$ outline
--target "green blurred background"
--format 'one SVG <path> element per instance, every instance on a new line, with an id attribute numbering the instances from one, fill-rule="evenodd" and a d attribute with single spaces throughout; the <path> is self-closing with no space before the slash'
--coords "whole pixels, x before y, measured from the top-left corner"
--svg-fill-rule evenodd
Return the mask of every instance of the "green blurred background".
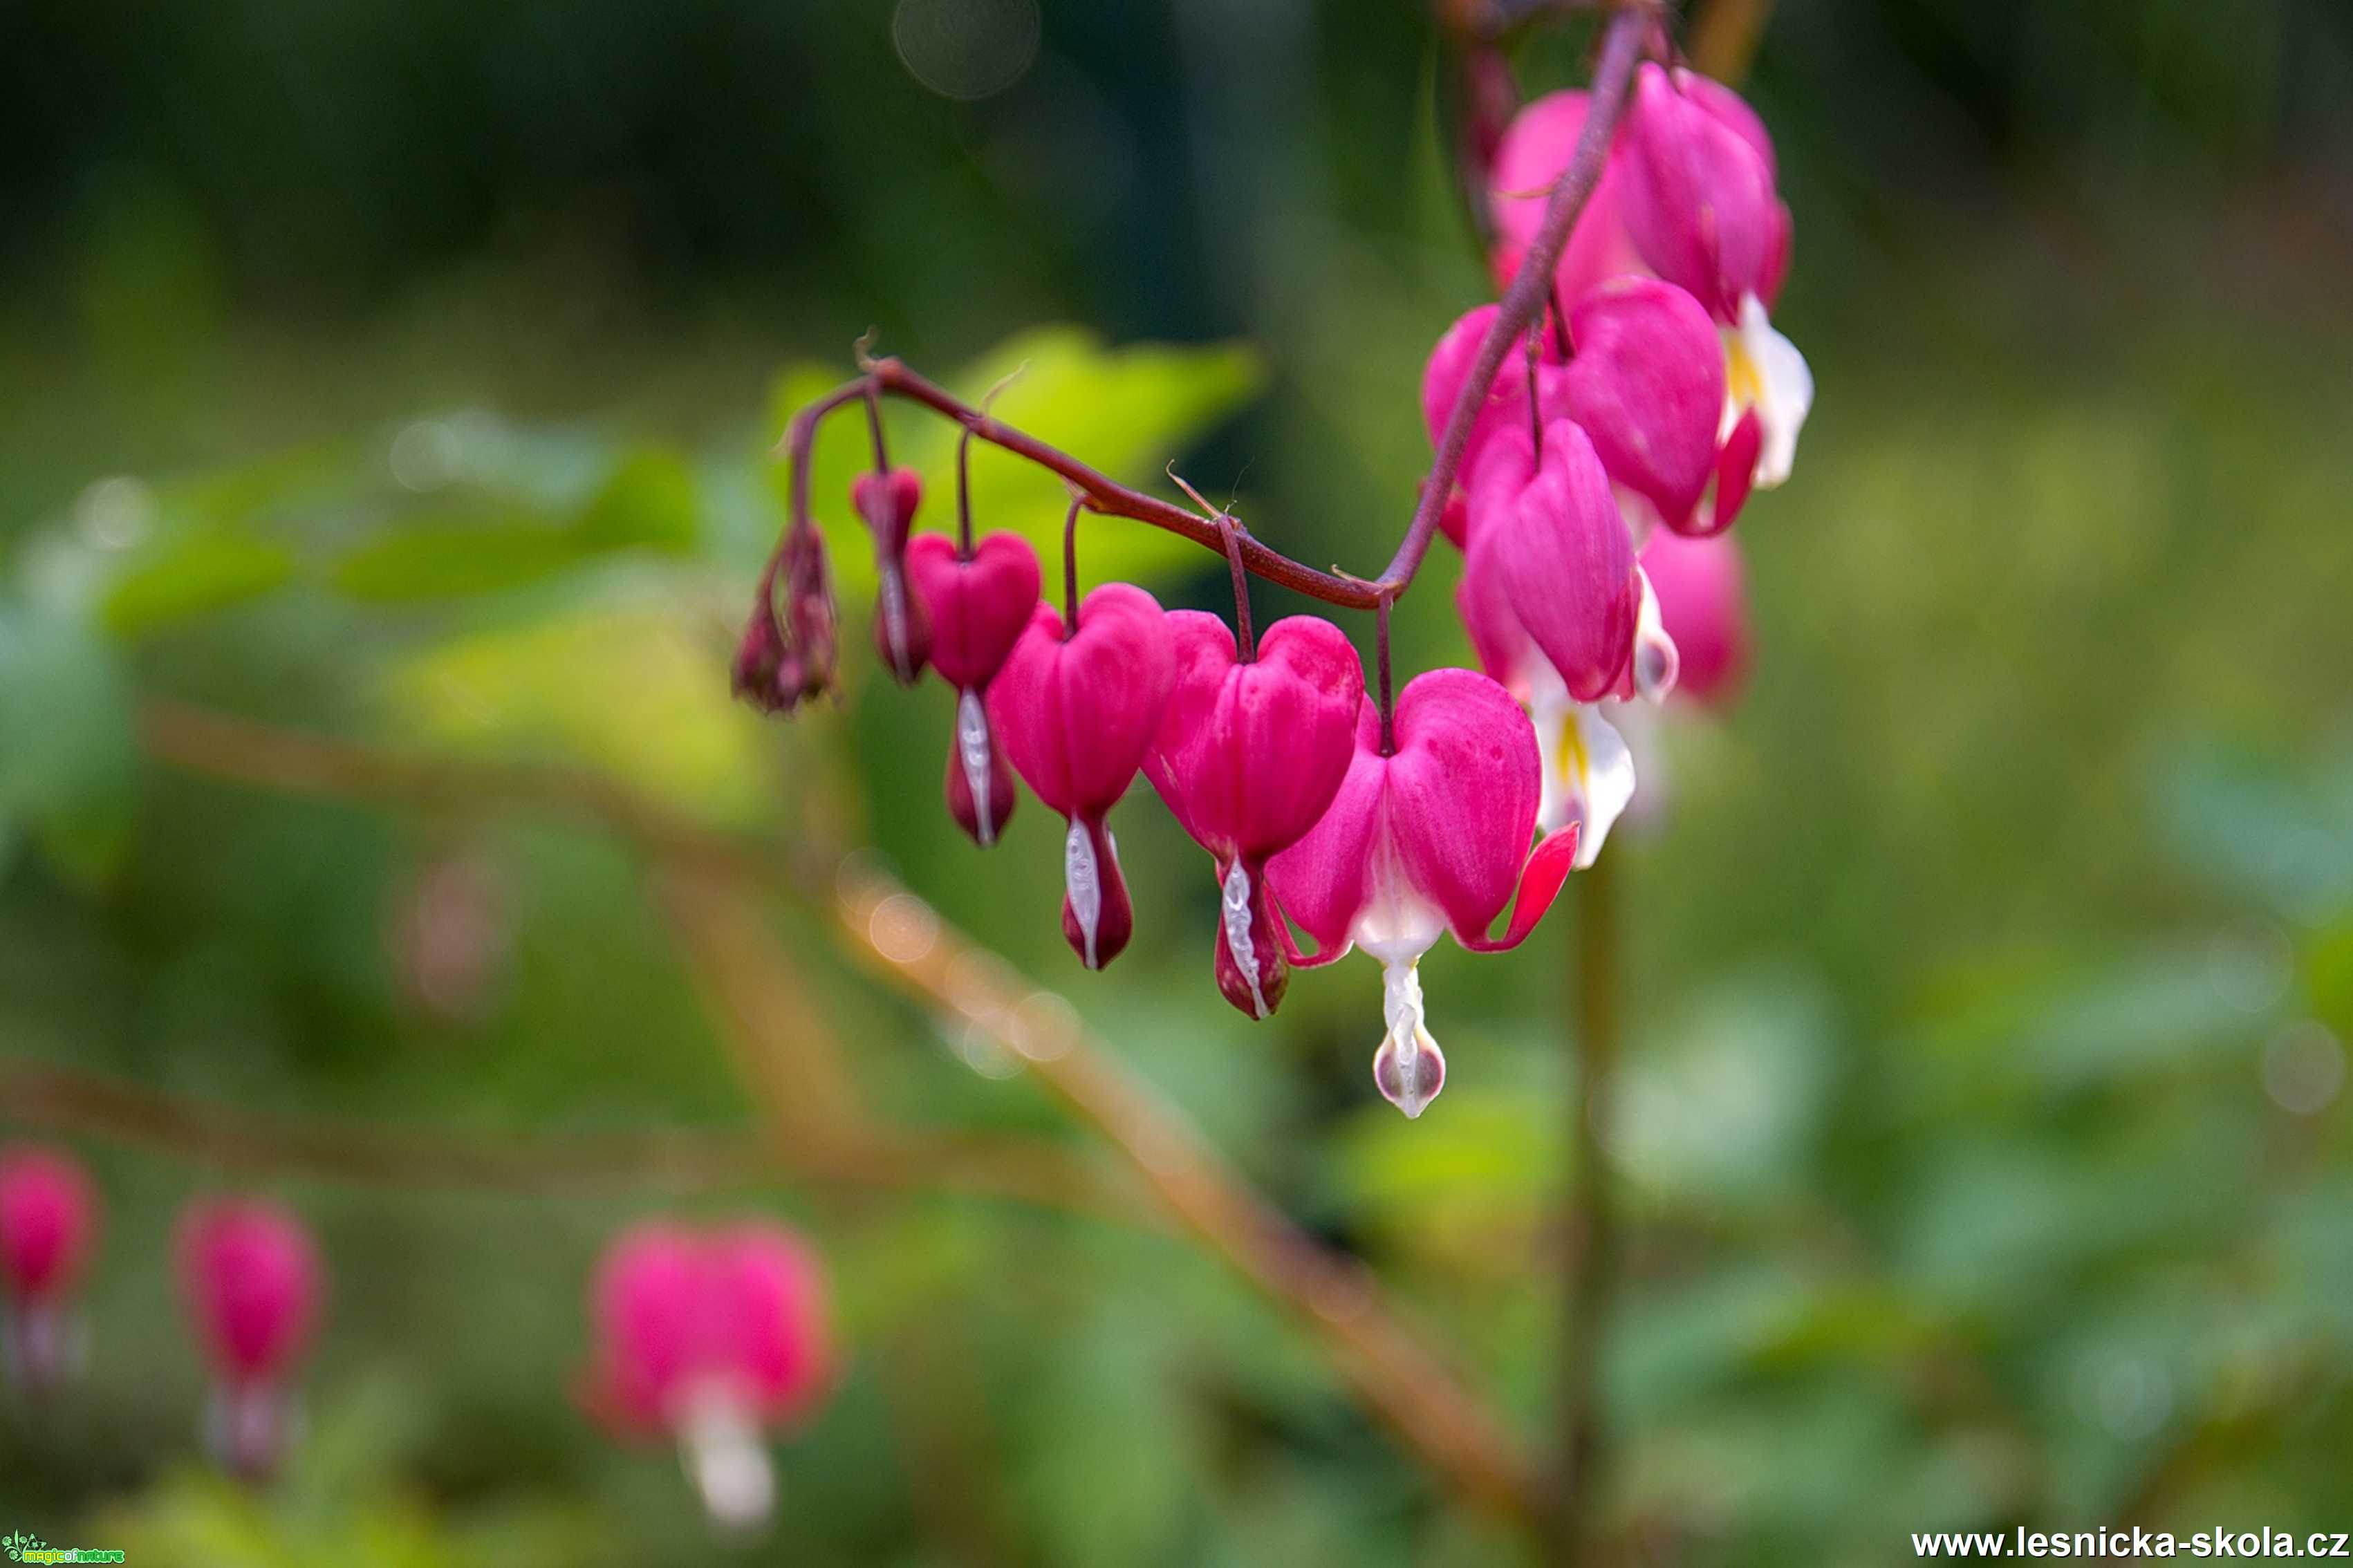
<path id="1" fill-rule="evenodd" d="M 205 1103 L 496 1137 L 755 1124 L 659 867 L 554 814 L 397 813 L 206 783 L 143 754 L 137 703 L 158 695 L 412 751 L 585 766 L 713 826 L 870 841 L 908 883 L 1069 998 L 1293 1216 L 1377 1268 L 1417 1323 L 1532 1437 L 1548 1423 L 1568 1103 L 1563 1002 L 1573 903 L 1516 956 L 1425 964 L 1449 1090 L 1412 1125 L 1369 1092 L 1379 991 L 1364 960 L 1299 978 L 1275 1023 L 1250 1026 L 1209 985 L 1207 863 L 1148 798 L 1121 813 L 1140 936 L 1109 975 L 1080 973 L 1059 942 L 1057 828 L 1030 800 L 998 850 L 973 852 L 937 805 L 950 696 L 880 682 L 854 625 L 845 702 L 777 726 L 727 703 L 725 660 L 780 507 L 765 452 L 791 405 L 845 374 L 860 332 L 971 395 L 1026 361 L 1000 411 L 1141 484 L 1168 459 L 1293 556 L 1375 570 L 1429 460 L 1415 395 L 1427 346 L 1485 287 L 1439 150 L 1430 21 L 1406 0 L 896 0 L 896 4 L 91 0 L 0 14 L 0 1058 L 107 1072 Z M 1670 716 L 1658 805 L 1611 842 L 1628 916 L 1630 1039 L 1615 1146 L 1630 1225 L 1607 1363 L 1610 1538 L 1629 1562 L 1864 1563 L 1905 1558 L 1912 1529 L 2353 1525 L 2353 1171 L 2342 1098 L 2353 979 L 2353 12 L 2331 0 L 1784 0 L 1749 82 L 1778 140 L 1799 248 L 1778 316 L 1820 386 L 1794 479 L 1744 521 L 1760 656 L 1748 695 L 1725 721 Z M 0 1427 L 0 1527 L 159 1563 L 1038 1563 L 1058 1564 L 1515 1563 L 1514 1538 L 1457 1506 L 1364 1415 L 1303 1338 L 1223 1269 L 1166 1235 L 986 1199 L 789 1183 L 728 1194 L 420 1192 L 265 1176 L 101 1139 L 76 1139 L 110 1205 L 86 1386 Z M 713 1542 L 666 1455 L 615 1447 L 575 1407 L 585 1271 L 625 1219 L 749 1208 L 789 1216 L 828 1257 L 849 1356 L 839 1396 L 778 1449 L 785 1501 L 769 1542 Z M 189 1193 L 226 1184 L 275 1192 L 319 1226 L 334 1277 L 303 1452 L 279 1489 L 248 1499 L 196 1463 L 200 1372 L 172 1306 L 163 1238 Z M 763 910 L 807 1027 L 838 1039 L 877 1111 L 914 1128 L 1098 1147 L 1031 1084 L 852 971 L 807 910 Z M 1091 530 L 1085 569 L 1214 606 L 1223 568 L 1181 543 L 1110 523 Z M 1440 557 L 1398 616 L 1403 666 L 1466 661 Z M 975 487 L 983 526 L 1058 529 L 1056 489 L 986 454 Z M 1531 92 L 1582 78 L 1577 25 L 1519 51 Z M 948 495 L 942 431 L 893 416 L 897 444 Z M 858 435 L 827 440 L 818 500 L 833 528 Z M 837 531 L 847 605 L 866 595 L 858 540 Z"/>

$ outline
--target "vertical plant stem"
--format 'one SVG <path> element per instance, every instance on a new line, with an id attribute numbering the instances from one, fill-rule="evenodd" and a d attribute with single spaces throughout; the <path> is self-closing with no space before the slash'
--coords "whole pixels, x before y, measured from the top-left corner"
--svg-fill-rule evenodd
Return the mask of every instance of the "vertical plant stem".
<path id="1" fill-rule="evenodd" d="M 1571 1053 L 1575 1115 L 1565 1207 L 1567 1270 L 1561 1349 L 1559 1429 L 1555 1485 L 1552 1561 L 1564 1564 L 1589 1563 L 1606 1449 L 1599 1392 L 1602 1345 L 1616 1275 L 1616 1217 L 1609 1165 L 1614 1081 L 1620 1038 L 1621 1013 L 1618 855 L 1606 854 L 1577 879 L 1580 905 L 1574 932 Z"/>

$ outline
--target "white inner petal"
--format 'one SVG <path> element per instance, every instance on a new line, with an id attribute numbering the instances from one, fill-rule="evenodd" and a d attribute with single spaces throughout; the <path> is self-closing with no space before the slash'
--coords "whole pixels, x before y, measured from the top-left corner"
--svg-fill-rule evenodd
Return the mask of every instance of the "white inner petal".
<path id="1" fill-rule="evenodd" d="M 1065 846 L 1066 895 L 1084 939 L 1083 963 L 1088 969 L 1097 968 L 1097 936 L 1102 907 L 1102 883 L 1092 841 L 1084 824 L 1074 819 L 1070 825 Z"/>
<path id="2" fill-rule="evenodd" d="M 1796 447 L 1813 399 L 1813 379 L 1802 355 L 1793 343 L 1772 327 L 1764 305 L 1753 293 L 1743 296 L 1739 325 L 1724 332 L 1727 359 L 1727 397 L 1719 436 L 1728 433 L 1746 407 L 1754 406 L 1758 413 L 1762 438 L 1752 480 L 1757 489 L 1772 489 L 1784 482 L 1792 469 Z"/>
<path id="3" fill-rule="evenodd" d="M 1637 566 L 1641 593 L 1633 665 L 1636 691 L 1648 701 L 1660 702 L 1672 692 L 1679 674 L 1679 651 L 1664 626 L 1655 591 L 1646 572 Z"/>
<path id="4" fill-rule="evenodd" d="M 956 718 L 955 739 L 959 763 L 975 806 L 978 842 L 983 848 L 993 845 L 995 827 L 992 812 L 990 738 L 985 709 L 977 692 L 967 689 L 959 694 Z"/>
<path id="5" fill-rule="evenodd" d="M 1582 870 L 1594 863 L 1612 825 L 1632 798 L 1636 783 L 1631 753 L 1621 735 L 1602 715 L 1599 707 L 1563 700 L 1539 702 L 1532 707 L 1543 767 L 1543 788 L 1538 824 L 1546 834 L 1576 823 L 1581 826 L 1575 865 Z"/>
<path id="6" fill-rule="evenodd" d="M 1239 861 L 1228 871 L 1221 887 L 1222 934 L 1228 952 L 1250 989 L 1255 1016 L 1263 1019 L 1270 1015 L 1261 988 L 1261 977 L 1251 930 L 1251 883 L 1245 868 Z"/>
<path id="7" fill-rule="evenodd" d="M 681 1459 L 713 1521 L 731 1531 L 749 1531 L 765 1523 L 774 1510 L 776 1489 L 770 1457 L 743 1404 L 722 1386 L 715 1385 L 692 1396 L 681 1427 Z"/>

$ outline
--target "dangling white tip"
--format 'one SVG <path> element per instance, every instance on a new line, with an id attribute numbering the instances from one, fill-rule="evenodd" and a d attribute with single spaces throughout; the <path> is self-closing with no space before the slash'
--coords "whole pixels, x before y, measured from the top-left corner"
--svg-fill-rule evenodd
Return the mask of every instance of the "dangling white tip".
<path id="1" fill-rule="evenodd" d="M 699 1397 L 691 1406 L 681 1431 L 681 1460 L 714 1523 L 732 1532 L 748 1532 L 766 1524 L 775 1509 L 776 1485 L 771 1459 L 757 1430 L 736 1400 L 719 1393 Z"/>
<path id="2" fill-rule="evenodd" d="M 1410 962 L 1384 963 L 1384 1012 L 1388 1029 L 1373 1062 L 1375 1081 L 1381 1094 L 1410 1119 L 1416 1119 L 1442 1089 L 1446 1069 L 1444 1056 L 1424 1025 L 1424 1008 L 1417 965 Z"/>

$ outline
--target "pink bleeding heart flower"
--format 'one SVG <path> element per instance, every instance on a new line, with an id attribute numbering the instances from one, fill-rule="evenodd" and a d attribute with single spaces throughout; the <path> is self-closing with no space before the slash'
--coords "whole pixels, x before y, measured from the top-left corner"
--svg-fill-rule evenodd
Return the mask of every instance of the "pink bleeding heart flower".
<path id="1" fill-rule="evenodd" d="M 792 712 L 802 701 L 830 689 L 836 666 L 836 614 L 822 536 L 813 528 L 792 528 L 763 572 L 755 602 L 732 668 L 733 692 L 765 712 Z M 779 619 L 776 598 L 779 579 L 783 584 L 783 616 Z"/>
<path id="2" fill-rule="evenodd" d="M 1619 184 L 1623 217 L 1637 251 L 1659 275 L 1694 293 L 1721 322 L 1736 321 L 1742 297 L 1754 294 L 1768 306 L 1777 296 L 1788 257 L 1788 218 L 1775 188 L 1775 169 L 1754 114 L 1731 121 L 1719 113 L 1730 92 L 1718 87 L 1705 95 L 1690 90 L 1694 74 L 1646 63 L 1640 72 L 1634 104 L 1620 142 Z"/>
<path id="3" fill-rule="evenodd" d="M 902 566 L 913 521 L 920 504 L 923 488 L 919 473 L 902 466 L 886 472 L 865 472 L 852 480 L 852 506 L 872 532 L 879 584 L 874 630 L 878 651 L 901 684 L 912 684 L 920 675 L 929 656 L 930 632 L 921 604 L 910 594 Z"/>
<path id="4" fill-rule="evenodd" d="M 1655 593 L 1662 619 L 1681 657 L 1677 691 L 1704 706 L 1727 706 L 1737 695 L 1749 666 L 1751 639 L 1746 599 L 1745 574 L 1738 550 L 1731 538 L 1688 539 L 1662 532 L 1653 535 L 1640 555 L 1642 567 Z"/>
<path id="5" fill-rule="evenodd" d="M 1718 426 L 1725 397 L 1725 351 L 1707 312 L 1688 292 L 1659 279 L 1622 277 L 1609 280 L 1582 298 L 1568 312 L 1574 356 L 1565 371 L 1567 413 L 1586 431 L 1609 477 L 1629 503 L 1625 509 L 1641 537 L 1653 520 L 1686 531 L 1716 468 Z"/>
<path id="6" fill-rule="evenodd" d="M 1447 931 L 1472 952 L 1496 952 L 1519 945 L 1549 908 L 1577 856 L 1577 828 L 1550 835 L 1532 847 L 1541 795 L 1540 762 L 1531 721 L 1499 684 L 1473 671 L 1440 668 L 1409 682 L 1395 704 L 1393 749 L 1384 752 L 1378 709 L 1367 702 L 1358 719 L 1351 763 L 1332 804 L 1311 832 L 1271 861 L 1268 875 L 1282 906 L 1319 945 L 1312 963 L 1330 963 L 1357 945 L 1383 964 L 1386 1032 L 1374 1061 L 1374 1077 L 1380 1092 L 1409 1117 L 1417 1117 L 1444 1085 L 1446 1059 L 1426 1026 L 1418 961 Z M 1513 912 L 1503 936 L 1486 934 L 1508 905 Z"/>
<path id="7" fill-rule="evenodd" d="M 0 1152 L 0 1289 L 7 1301 L 6 1359 L 12 1376 L 28 1394 L 43 1394 L 63 1382 L 78 1358 L 81 1333 L 69 1300 L 95 1247 L 100 1210 L 95 1190 L 79 1165 L 58 1152 L 21 1145 Z"/>
<path id="8" fill-rule="evenodd" d="M 584 1399 L 615 1431 L 631 1436 L 665 1436 L 679 1443 L 710 1513 L 720 1523 L 740 1530 L 764 1522 L 774 1506 L 775 1483 L 762 1433 L 807 1415 L 830 1387 L 834 1367 L 824 1273 L 811 1248 L 781 1226 L 755 1220 L 708 1234 L 653 1222 L 627 1230 L 607 1247 L 590 1288 L 589 1309 L 596 1343 Z"/>
<path id="9" fill-rule="evenodd" d="M 298 1220 L 274 1205 L 260 1201 L 202 1200 L 189 1205 L 176 1227 L 175 1257 L 182 1294 L 215 1375 L 215 1391 L 206 1419 L 207 1443 L 225 1468 L 247 1479 L 263 1479 L 274 1470 L 286 1445 L 291 1423 L 290 1399 L 285 1385 L 310 1342 L 322 1292 L 321 1268 L 310 1235 Z"/>
<path id="10" fill-rule="evenodd" d="M 1480 346 L 1501 310 L 1491 302 L 1465 313 L 1443 333 L 1426 362 L 1421 395 L 1425 426 L 1434 449 L 1440 445 L 1453 407 L 1472 368 Z M 1529 381 L 1523 340 L 1504 358 L 1475 417 L 1457 472 L 1467 477 L 1481 466 L 1486 447 L 1500 433 L 1533 427 L 1528 407 Z M 1535 372 L 1538 406 L 1546 420 L 1565 415 L 1567 406 L 1564 366 L 1541 358 Z"/>
<path id="11" fill-rule="evenodd" d="M 987 710 L 1015 770 L 1043 803 L 1066 817 L 1064 935 L 1089 969 L 1099 969 L 1119 955 L 1133 931 L 1133 911 L 1105 817 L 1138 773 L 1157 731 L 1175 674 L 1175 655 L 1166 616 L 1152 595 L 1131 584 L 1113 583 L 1095 588 L 1080 605 L 1075 627 L 1066 632 L 1061 616 L 1050 604 L 1040 603 L 987 693 Z"/>
<path id="12" fill-rule="evenodd" d="M 1587 92 L 1572 89 L 1545 95 L 1522 108 L 1501 141 L 1493 167 L 1491 206 L 1499 237 L 1494 265 L 1500 286 L 1507 285 L 1541 224 L 1553 184 L 1570 162 L 1583 128 L 1589 100 Z M 1565 305 L 1571 305 L 1605 278 L 1642 269 L 1620 214 L 1619 176 L 1615 158 L 1609 160 L 1575 225 L 1556 270 L 1556 292 Z"/>
<path id="13" fill-rule="evenodd" d="M 1689 72 L 1645 65 L 1639 79 L 1635 105 L 1620 147 L 1621 208 L 1637 247 L 1657 273 L 1695 295 L 1724 330 L 1727 395 L 1718 431 L 1723 453 L 1714 529 L 1727 525 L 1750 486 L 1771 489 L 1786 480 L 1813 395 L 1812 376 L 1798 349 L 1770 325 L 1769 312 L 1786 273 L 1790 244 L 1790 216 L 1777 195 L 1772 146 L 1760 120 L 1730 89 Z M 1745 479 L 1738 477 L 1735 455 L 1743 448 L 1755 454 Z M 1753 413 L 1754 429 L 1739 429 Z"/>
<path id="14" fill-rule="evenodd" d="M 1473 552 L 1486 546 L 1504 595 L 1520 624 L 1562 679 L 1571 698 L 1589 702 L 1615 691 L 1633 655 L 1641 590 L 1631 542 L 1593 444 L 1576 424 L 1558 419 L 1546 428 L 1542 464 L 1520 489 L 1516 504 L 1485 524 L 1473 523 Z"/>
<path id="15" fill-rule="evenodd" d="M 1306 834 L 1326 809 L 1347 770 L 1364 687 L 1360 659 L 1344 632 L 1314 616 L 1288 617 L 1271 626 L 1250 658 L 1239 658 L 1235 636 L 1219 617 L 1179 610 L 1167 616 L 1176 647 L 1176 680 L 1145 771 L 1186 831 L 1215 858 L 1222 906 L 1213 963 L 1219 990 L 1239 1010 L 1263 1019 L 1278 1006 L 1287 982 L 1282 923 L 1267 898 L 1266 861 Z"/>
<path id="16" fill-rule="evenodd" d="M 1030 620 L 1039 600 L 1040 571 L 1034 549 L 1018 535 L 997 531 L 979 540 L 967 558 L 945 535 L 918 535 L 907 549 L 906 568 L 911 588 L 932 628 L 932 665 L 957 692 L 955 736 L 945 773 L 944 795 L 953 816 L 981 847 L 990 847 L 1001 835 L 1018 800 L 1014 780 L 987 715 L 984 696 Z"/>

